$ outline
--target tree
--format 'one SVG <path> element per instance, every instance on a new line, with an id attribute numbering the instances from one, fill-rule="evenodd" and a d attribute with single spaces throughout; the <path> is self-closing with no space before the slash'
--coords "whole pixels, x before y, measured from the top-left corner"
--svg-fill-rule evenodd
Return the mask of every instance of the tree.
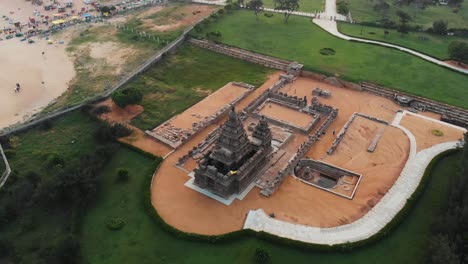
<path id="1" fill-rule="evenodd" d="M 341 0 L 337 2 L 337 11 L 339 14 L 346 15 L 350 12 L 349 11 L 348 5 L 346 1 Z"/>
<path id="2" fill-rule="evenodd" d="M 129 173 L 128 169 L 124 168 L 120 168 L 119 170 L 118 168 L 117 175 L 117 180 L 121 182 L 127 182 L 129 178 Z"/>
<path id="3" fill-rule="evenodd" d="M 408 33 L 410 28 L 409 27 L 408 23 L 411 19 L 410 15 L 403 11 L 399 10 L 396 13 L 399 18 L 400 23 L 397 28 L 397 31 L 401 33 L 402 34 L 406 34 Z"/>
<path id="4" fill-rule="evenodd" d="M 256 17 L 257 22 L 258 20 L 258 13 L 262 10 L 263 6 L 263 4 L 262 0 L 252 0 L 247 3 L 247 8 L 248 8 L 253 10 Z"/>
<path id="5" fill-rule="evenodd" d="M 255 252 L 255 263 L 258 264 L 271 264 L 272 262 L 268 251 L 262 248 L 257 248 Z"/>
<path id="6" fill-rule="evenodd" d="M 468 63 L 468 43 L 461 41 L 454 41 L 449 44 L 448 50 L 450 58 L 459 61 L 466 63 Z"/>
<path id="7" fill-rule="evenodd" d="M 135 88 L 126 88 L 128 89 L 119 90 L 113 94 L 112 95 L 112 99 L 115 103 L 117 105 L 122 108 L 123 108 L 128 105 L 140 103 L 143 98 L 143 93 L 139 90 Z"/>
<path id="8" fill-rule="evenodd" d="M 438 20 L 433 22 L 433 26 L 432 28 L 434 33 L 440 35 L 447 35 L 448 23 L 446 21 L 440 20 Z"/>
<path id="9" fill-rule="evenodd" d="M 284 11 L 284 22 L 287 23 L 290 16 L 292 12 L 298 10 L 299 8 L 299 0 L 274 0 L 275 10 L 279 10 Z"/>
<path id="10" fill-rule="evenodd" d="M 431 241 L 429 246 L 430 258 L 430 262 L 433 264 L 456 264 L 460 263 L 459 256 L 455 252 L 454 248 L 452 244 L 446 235 L 437 235 Z"/>
<path id="11" fill-rule="evenodd" d="M 386 38 L 386 37 L 389 33 L 389 31 L 385 30 L 384 31 L 384 38 Z"/>
<path id="12" fill-rule="evenodd" d="M 385 1 L 384 0 L 380 0 L 378 3 L 373 6 L 373 9 L 378 12 L 382 14 L 386 15 L 389 9 L 390 9 L 390 5 Z"/>

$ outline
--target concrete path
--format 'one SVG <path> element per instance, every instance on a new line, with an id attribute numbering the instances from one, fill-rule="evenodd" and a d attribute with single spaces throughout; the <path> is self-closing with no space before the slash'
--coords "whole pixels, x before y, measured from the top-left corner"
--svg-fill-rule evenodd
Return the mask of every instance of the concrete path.
<path id="1" fill-rule="evenodd" d="M 356 41 L 366 43 L 376 44 L 382 46 L 391 48 L 395 48 L 399 50 L 421 58 L 425 60 L 450 69 L 466 74 L 468 74 L 468 69 L 464 69 L 447 63 L 439 60 L 430 56 L 424 54 L 407 48 L 396 45 L 383 42 L 357 38 L 348 36 L 343 34 L 338 31 L 336 21 L 332 18 L 337 17 L 338 21 L 343 19 L 338 19 L 339 15 L 336 10 L 336 0 L 326 0 L 326 5 L 325 10 L 319 18 L 316 18 L 312 21 L 326 31 L 333 35 L 342 39 Z"/>
<path id="2" fill-rule="evenodd" d="M 323 228 L 313 227 L 281 221 L 270 217 L 261 209 L 250 211 L 244 224 L 244 229 L 251 229 L 257 231 L 263 231 L 278 236 L 308 243 L 332 245 L 360 241 L 371 237 L 376 234 L 391 221 L 404 206 L 416 189 L 420 182 L 426 168 L 432 159 L 442 152 L 456 147 L 458 142 L 454 141 L 439 144 L 421 151 L 414 155 L 410 156 L 398 179 L 377 205 L 372 208 L 366 215 L 352 223 L 332 228 Z M 410 140 L 411 144 L 416 143 Z"/>
<path id="3" fill-rule="evenodd" d="M 6 182 L 8 178 L 11 173 L 11 169 L 9 165 L 8 161 L 5 154 L 4 153 L 2 146 L 0 144 L 0 154 L 2 158 L 5 165 L 5 170 L 1 176 L 0 179 L 0 190 Z"/>

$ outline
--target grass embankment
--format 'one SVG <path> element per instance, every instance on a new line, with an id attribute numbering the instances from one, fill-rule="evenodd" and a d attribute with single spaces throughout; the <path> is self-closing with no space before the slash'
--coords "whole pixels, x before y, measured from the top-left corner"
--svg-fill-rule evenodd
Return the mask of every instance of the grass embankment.
<path id="1" fill-rule="evenodd" d="M 320 12 L 324 10 L 325 2 L 324 0 L 301 0 L 299 3 L 299 9 L 298 11 L 311 13 Z M 264 7 L 270 8 L 274 8 L 274 0 L 264 0 L 263 3 L 264 3 Z M 245 1 L 246 4 L 249 1 Z"/>
<path id="2" fill-rule="evenodd" d="M 396 10 L 401 10 L 407 13 L 411 16 L 412 20 L 409 24 L 422 26 L 424 29 L 432 27 L 432 23 L 436 20 L 443 20 L 448 22 L 448 28 L 466 28 L 468 25 L 468 4 L 464 2 L 458 12 L 454 14 L 452 6 L 429 6 L 422 11 L 418 8 L 412 5 L 403 5 L 400 7 L 393 1 L 386 1 L 390 6 L 388 13 L 389 19 L 398 22 L 399 20 L 396 14 Z M 383 15 L 373 9 L 373 6 L 378 3 L 377 1 L 359 0 L 354 0 L 350 1 L 347 1 L 353 19 L 359 22 L 367 21 L 370 22 L 374 22 L 382 19 Z"/>
<path id="3" fill-rule="evenodd" d="M 192 14 L 187 11 L 192 5 L 177 3 L 163 8 L 155 7 L 128 15 L 125 22 L 117 23 L 120 27 L 116 29 L 115 25 L 87 25 L 85 29 L 77 30 L 68 45 L 67 50 L 74 59 L 74 64 L 77 76 L 70 82 L 70 88 L 63 95 L 58 98 L 57 102 L 47 107 L 46 111 L 54 110 L 71 104 L 75 104 L 94 96 L 115 85 L 124 77 L 136 69 L 158 51 L 178 37 L 190 24 L 194 23 L 200 14 Z M 163 26 L 168 28 L 152 28 L 155 26 Z"/>
<path id="4" fill-rule="evenodd" d="M 82 238 L 84 261 L 91 263 L 246 263 L 252 263 L 254 251 L 258 247 L 267 248 L 270 252 L 274 263 L 390 263 L 423 263 L 431 221 L 438 213 L 448 194 L 448 184 L 456 166 L 459 155 L 452 155 L 441 160 L 436 166 L 428 183 L 426 190 L 406 220 L 392 233 L 385 239 L 374 245 L 347 253 L 319 253 L 307 252 L 277 245 L 254 238 L 245 239 L 218 244 L 210 244 L 184 241 L 176 238 L 166 232 L 149 217 L 144 206 L 142 193 L 147 190 L 147 178 L 153 174 L 146 169 L 153 166 L 150 160 L 125 150 L 117 153 L 114 160 L 106 167 L 101 176 L 104 180 L 101 196 L 95 206 L 86 216 L 82 230 Z M 107 219 L 116 216 L 126 218 L 126 226 L 121 231 L 111 231 L 105 227 Z M 127 167 L 131 171 L 130 181 L 125 184 L 115 183 L 115 175 L 116 167 Z M 382 257 L 392 255 L 391 259 Z"/>
<path id="5" fill-rule="evenodd" d="M 205 36 L 205 32 L 220 31 L 222 35 L 219 41 L 232 45 L 285 59 L 297 61 L 304 64 L 306 69 L 338 75 L 353 81 L 367 81 L 461 107 L 468 108 L 468 91 L 465 87 L 468 80 L 466 75 L 451 71 L 403 52 L 388 48 L 372 45 L 347 41 L 334 37 L 313 24 L 310 19 L 296 16 L 292 17 L 287 24 L 283 23 L 282 16 L 275 14 L 273 18 L 260 17 L 260 21 L 256 22 L 251 12 L 242 10 L 228 16 L 223 17 L 200 32 L 200 36 Z M 331 48 L 337 51 L 335 55 L 325 56 L 319 53 L 322 48 Z"/>
<path id="6" fill-rule="evenodd" d="M 449 60 L 448 47 L 452 41 L 468 41 L 468 38 L 464 38 L 452 36 L 442 36 L 420 32 L 411 32 L 408 34 L 403 36 L 395 30 L 375 27 L 363 26 L 356 24 L 342 23 L 338 23 L 338 28 L 341 33 L 358 38 L 363 38 L 386 42 L 402 46 L 418 51 L 442 60 Z M 383 31 L 388 31 L 389 33 L 386 37 Z"/>
<path id="7" fill-rule="evenodd" d="M 167 57 L 146 72 L 130 82 L 126 87 L 132 87 L 140 89 L 145 95 L 141 104 L 144 108 L 144 112 L 133 120 L 132 124 L 139 128 L 144 130 L 153 128 L 196 103 L 206 96 L 210 93 L 222 87 L 229 82 L 234 81 L 238 81 L 248 83 L 258 87 L 264 82 L 272 70 L 259 65 L 236 59 L 187 44 L 178 49 L 177 53 Z"/>

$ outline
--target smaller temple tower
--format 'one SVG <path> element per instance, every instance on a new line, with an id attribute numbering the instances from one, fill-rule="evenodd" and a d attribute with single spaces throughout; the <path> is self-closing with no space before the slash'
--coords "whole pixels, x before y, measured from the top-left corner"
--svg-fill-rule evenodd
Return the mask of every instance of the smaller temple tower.
<path id="1" fill-rule="evenodd" d="M 258 148 L 264 148 L 266 149 L 271 148 L 271 144 L 272 136 L 271 131 L 268 126 L 267 119 L 263 116 L 262 116 L 259 122 L 256 126 L 252 135 L 252 144 Z"/>

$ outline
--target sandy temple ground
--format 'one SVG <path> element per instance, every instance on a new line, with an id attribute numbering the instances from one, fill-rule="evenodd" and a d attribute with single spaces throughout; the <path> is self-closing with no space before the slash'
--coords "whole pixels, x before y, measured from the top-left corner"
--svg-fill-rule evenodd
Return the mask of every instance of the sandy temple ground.
<path id="1" fill-rule="evenodd" d="M 338 132 L 355 111 L 391 122 L 400 107 L 389 100 L 370 94 L 337 87 L 306 78 L 300 78 L 292 84 L 286 86 L 281 91 L 301 98 L 306 95 L 310 100 L 312 90 L 316 87 L 332 91 L 332 97 L 328 99 L 320 98 L 321 102 L 339 108 L 338 117 L 321 140 L 312 147 L 307 156 L 362 174 L 363 178 L 352 201 L 303 183 L 288 176 L 276 192 L 269 198 L 260 195 L 258 188 L 254 188 L 242 201 L 236 200 L 228 207 L 183 185 L 190 178 L 181 170 L 174 166 L 178 159 L 203 140 L 213 128 L 209 127 L 187 142 L 166 158 L 154 176 L 152 184 L 152 204 L 165 221 L 176 228 L 183 231 L 204 234 L 221 234 L 241 229 L 247 213 L 251 210 L 262 208 L 267 214 L 274 213 L 276 218 L 284 221 L 321 227 L 332 227 L 352 222 L 360 218 L 374 206 L 395 182 L 408 158 L 409 148 L 409 139 L 400 129 L 384 125 L 359 117 L 354 120 L 339 146 L 332 155 L 325 154 L 334 138 L 331 132 L 334 128 Z M 435 140 L 433 135 L 415 132 L 416 141 L 425 148 L 440 142 L 451 141 L 461 136 L 463 132 L 454 132 L 444 125 L 440 128 L 434 124 L 434 128 L 444 131 L 445 135 Z M 271 86 L 278 79 L 278 73 L 271 76 L 265 84 L 237 105 L 238 112 L 263 91 Z M 385 130 L 373 154 L 366 151 L 375 134 L 385 126 Z M 409 128 L 414 129 L 424 124 L 414 122 Z M 299 139 L 292 140 L 291 146 L 301 144 Z M 419 122 L 427 122 L 420 117 L 414 117 Z M 434 118 L 438 115 L 428 114 Z"/>

